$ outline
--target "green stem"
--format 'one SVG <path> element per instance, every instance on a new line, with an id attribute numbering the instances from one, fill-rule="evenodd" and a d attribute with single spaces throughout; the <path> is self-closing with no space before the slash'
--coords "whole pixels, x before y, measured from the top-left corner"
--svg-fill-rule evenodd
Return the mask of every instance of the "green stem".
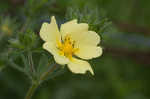
<path id="1" fill-rule="evenodd" d="M 26 99 L 31 99 L 33 94 L 34 94 L 34 93 L 36 89 L 39 85 L 38 83 L 33 83 L 31 87 L 29 89 L 25 98 Z"/>
<path id="2" fill-rule="evenodd" d="M 50 70 L 44 73 L 43 74 L 40 78 L 40 81 L 38 82 L 33 82 L 31 87 L 29 89 L 25 98 L 26 99 L 31 99 L 33 94 L 34 94 L 34 93 L 36 89 L 41 83 L 43 81 L 49 76 L 49 73 L 53 72 L 56 67 L 56 65 L 54 65 Z"/>
<path id="3" fill-rule="evenodd" d="M 35 74 L 35 70 L 33 61 L 32 57 L 32 53 L 30 52 L 28 52 L 28 57 L 30 68 L 32 74 L 33 72 L 33 76 Z"/>
<path id="4" fill-rule="evenodd" d="M 51 69 L 41 75 L 40 79 L 40 83 L 46 79 L 49 75 L 49 73 L 53 72 L 55 70 L 56 66 L 55 64 Z"/>

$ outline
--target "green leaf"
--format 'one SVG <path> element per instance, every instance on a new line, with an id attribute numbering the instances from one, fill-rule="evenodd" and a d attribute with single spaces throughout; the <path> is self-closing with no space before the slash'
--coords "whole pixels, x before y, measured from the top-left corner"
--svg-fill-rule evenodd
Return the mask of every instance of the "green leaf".
<path id="1" fill-rule="evenodd" d="M 85 6 L 84 7 L 79 9 L 79 8 L 75 6 L 71 7 L 69 7 L 66 14 L 66 18 L 68 21 L 74 19 L 78 19 L 78 21 L 84 23 L 88 23 L 90 27 L 89 28 L 90 30 L 95 31 L 98 33 L 103 33 L 109 30 L 109 29 L 111 25 L 111 23 L 106 17 L 105 11 L 102 9 L 99 10 L 98 7 L 91 7 L 87 5 Z"/>

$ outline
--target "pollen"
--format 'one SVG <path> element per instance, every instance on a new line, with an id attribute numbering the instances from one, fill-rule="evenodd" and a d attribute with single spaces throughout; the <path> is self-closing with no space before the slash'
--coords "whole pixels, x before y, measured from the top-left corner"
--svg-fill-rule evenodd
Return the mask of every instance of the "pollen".
<path id="1" fill-rule="evenodd" d="M 66 35 L 63 41 L 61 42 L 57 42 L 57 47 L 59 51 L 59 54 L 64 56 L 71 60 L 72 60 L 72 57 L 75 53 L 76 52 L 80 49 L 74 47 L 75 41 L 73 41 L 69 35 Z"/>

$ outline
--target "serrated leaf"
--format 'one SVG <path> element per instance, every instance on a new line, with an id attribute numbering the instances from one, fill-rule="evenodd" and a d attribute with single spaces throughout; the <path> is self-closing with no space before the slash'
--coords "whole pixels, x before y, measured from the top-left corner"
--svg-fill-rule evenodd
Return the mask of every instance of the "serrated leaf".
<path id="1" fill-rule="evenodd" d="M 20 44 L 18 40 L 14 39 L 11 39 L 7 41 L 9 42 L 11 47 L 18 49 L 24 49 L 24 46 L 21 44 Z"/>
<path id="2" fill-rule="evenodd" d="M 8 55 L 8 58 L 14 60 L 22 54 L 22 52 L 18 51 L 12 51 L 14 52 L 10 52 Z"/>

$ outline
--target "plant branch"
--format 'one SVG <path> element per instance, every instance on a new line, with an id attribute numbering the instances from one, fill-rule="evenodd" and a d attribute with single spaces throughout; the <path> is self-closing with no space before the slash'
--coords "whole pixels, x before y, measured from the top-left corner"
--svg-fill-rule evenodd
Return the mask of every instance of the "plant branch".
<path id="1" fill-rule="evenodd" d="M 46 79 L 49 75 L 49 73 L 53 72 L 55 70 L 56 66 L 55 64 L 53 67 L 46 72 L 43 73 L 40 78 L 40 83 Z"/>
<path id="2" fill-rule="evenodd" d="M 31 99 L 36 89 L 39 85 L 39 83 L 32 83 L 31 87 L 29 89 L 25 98 L 26 99 Z"/>
<path id="3" fill-rule="evenodd" d="M 49 73 L 53 72 L 55 70 L 56 66 L 55 64 L 51 69 L 46 72 L 44 72 L 42 76 L 41 76 L 39 81 L 34 81 L 36 82 L 32 81 L 32 84 L 28 91 L 26 96 L 25 99 L 31 99 L 34 93 L 38 87 L 41 83 L 41 82 L 45 80 L 47 76 L 48 78 L 49 74 Z"/>
<path id="4" fill-rule="evenodd" d="M 35 70 L 33 61 L 32 57 L 32 53 L 30 52 L 28 52 L 28 57 L 30 68 L 31 72 L 34 74 L 35 74 Z"/>

